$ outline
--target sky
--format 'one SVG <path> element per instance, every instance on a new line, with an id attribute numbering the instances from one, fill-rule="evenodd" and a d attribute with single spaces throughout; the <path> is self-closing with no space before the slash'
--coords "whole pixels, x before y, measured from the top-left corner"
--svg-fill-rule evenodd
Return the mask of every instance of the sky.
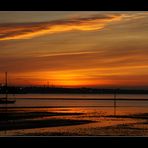
<path id="1" fill-rule="evenodd" d="M 4 84 L 4 72 L 8 71 L 8 85 L 52 85 L 66 87 L 76 87 L 123 88 L 148 88 L 148 12 L 140 11 L 139 12 L 133 11 L 114 11 L 54 11 L 1 11 L 0 14 L 0 83 Z"/>

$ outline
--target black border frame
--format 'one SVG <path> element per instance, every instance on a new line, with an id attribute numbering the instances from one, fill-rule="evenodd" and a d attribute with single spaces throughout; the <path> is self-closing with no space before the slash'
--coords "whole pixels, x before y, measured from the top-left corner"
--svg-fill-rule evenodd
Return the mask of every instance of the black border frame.
<path id="1" fill-rule="evenodd" d="M 147 3 L 142 0 L 135 1 L 127 0 L 73 0 L 75 1 L 69 0 L 1 0 L 0 5 L 0 10 L 3 11 L 148 11 L 148 1 Z M 38 146 L 40 147 L 44 147 L 45 145 L 49 147 L 53 146 L 54 147 L 66 147 L 75 147 L 79 146 L 84 147 L 107 147 L 105 146 L 114 147 L 123 147 L 127 146 L 131 147 L 138 146 L 146 146 L 148 143 L 148 137 L 94 137 L 41 137 L 27 137 L 23 136 L 25 137 L 0 137 L 0 145 L 4 146 L 5 147 L 9 146 L 10 147 L 20 147 L 24 146 L 25 147 L 29 147 L 33 146 L 34 147 Z"/>

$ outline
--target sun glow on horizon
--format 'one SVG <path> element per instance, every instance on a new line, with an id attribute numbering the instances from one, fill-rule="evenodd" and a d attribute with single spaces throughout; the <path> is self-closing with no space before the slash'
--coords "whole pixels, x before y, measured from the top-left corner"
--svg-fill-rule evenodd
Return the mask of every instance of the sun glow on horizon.
<path id="1" fill-rule="evenodd" d="M 1 49 L 0 54 L 0 84 L 4 83 L 4 77 L 3 72 L 8 71 L 8 84 L 11 85 L 37 85 L 35 86 L 51 85 L 63 87 L 144 87 L 148 87 L 148 41 L 147 37 L 148 27 L 148 12 L 72 12 L 68 11 L 63 13 L 59 12 L 48 12 L 44 15 L 39 12 L 30 12 L 26 13 L 20 12 L 19 13 L 7 12 L 0 13 L 0 45 Z"/>

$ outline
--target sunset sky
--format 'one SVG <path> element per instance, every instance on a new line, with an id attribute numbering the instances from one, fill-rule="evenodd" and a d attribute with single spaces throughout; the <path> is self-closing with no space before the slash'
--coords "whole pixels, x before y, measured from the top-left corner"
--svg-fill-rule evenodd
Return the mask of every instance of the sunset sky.
<path id="1" fill-rule="evenodd" d="M 83 11 L 32 11 L 28 12 L 18 11 L 1 11 L 0 14 L 0 84 L 4 83 L 4 72 L 7 71 L 9 77 L 8 81 L 9 85 L 51 85 L 71 87 L 109 87 L 113 88 L 118 87 L 131 88 L 148 88 L 148 12 L 129 12 L 125 11 L 121 12 L 117 11 L 118 12 L 105 11 L 107 12 Z"/>

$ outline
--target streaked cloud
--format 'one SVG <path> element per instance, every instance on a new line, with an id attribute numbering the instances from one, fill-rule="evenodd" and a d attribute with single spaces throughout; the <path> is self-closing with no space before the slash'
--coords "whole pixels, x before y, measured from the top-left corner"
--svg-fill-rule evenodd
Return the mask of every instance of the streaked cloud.
<path id="1" fill-rule="evenodd" d="M 4 71 L 8 71 L 9 75 L 9 84 L 19 85 L 43 85 L 47 84 L 47 80 L 50 84 L 66 86 L 106 86 L 115 87 L 126 86 L 136 87 L 148 86 L 148 41 L 147 37 L 148 31 L 148 13 L 144 12 L 91 12 L 83 13 L 77 12 L 76 14 L 71 12 L 66 12 L 60 16 L 56 17 L 58 13 L 52 12 L 53 13 L 47 12 L 42 19 L 43 14 L 34 12 L 33 17 L 30 12 L 27 14 L 14 12 L 16 13 L 12 19 L 11 15 L 3 21 L 0 22 L 0 83 L 4 82 Z M 26 16 L 24 20 L 22 16 Z M 10 12 L 6 15 L 8 16 Z M 29 18 L 27 18 L 28 14 Z"/>
<path id="2" fill-rule="evenodd" d="M 119 14 L 108 14 L 104 15 L 94 15 L 90 17 L 80 18 L 75 18 L 71 19 L 61 20 L 46 22 L 25 23 L 18 23 L 0 24 L 0 40 L 5 40 L 24 39 L 29 39 L 34 37 L 41 36 L 47 34 L 51 34 L 65 32 L 73 30 L 85 31 L 98 30 L 102 29 L 109 23 L 114 21 L 118 21 L 122 19 L 123 15 Z"/>

